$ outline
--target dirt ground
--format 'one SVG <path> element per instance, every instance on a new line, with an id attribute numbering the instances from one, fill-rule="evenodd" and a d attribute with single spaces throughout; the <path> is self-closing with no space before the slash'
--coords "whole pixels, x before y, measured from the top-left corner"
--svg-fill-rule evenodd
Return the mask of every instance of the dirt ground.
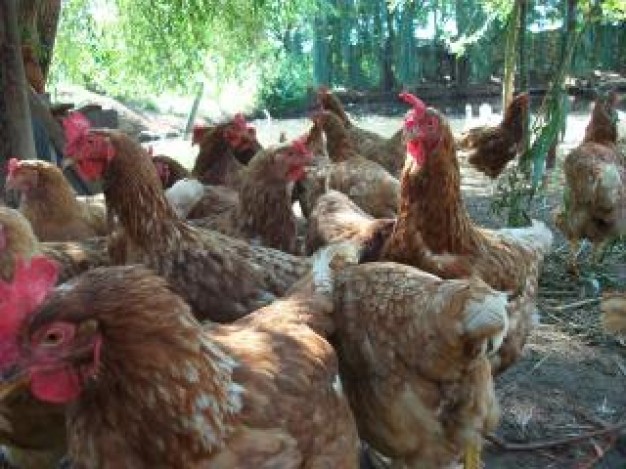
<path id="1" fill-rule="evenodd" d="M 596 431 L 626 420 L 626 349 L 614 338 L 603 333 L 599 320 L 598 292 L 616 287 L 615 282 L 625 282 L 626 250 L 624 245 L 614 247 L 595 274 L 591 270 L 587 257 L 589 248 L 582 253 L 581 278 L 577 279 L 566 272 L 567 244 L 552 223 L 552 212 L 560 204 L 560 175 L 557 170 L 550 183 L 546 197 L 538 199 L 531 210 L 532 216 L 547 221 L 556 235 L 552 253 L 546 258 L 540 282 L 539 301 L 540 323 L 530 335 L 521 360 L 497 379 L 497 390 L 502 412 L 501 422 L 496 434 L 501 440 L 526 446 L 543 443 Z M 545 448 L 518 450 L 506 449 L 488 442 L 484 461 L 487 468 L 626 468 L 626 433 L 612 432 L 608 435 Z M 485 226 L 501 227 L 504 222 L 490 212 L 491 196 L 469 194 L 474 183 L 487 183 L 486 178 L 463 165 L 467 208 L 475 220 Z"/>
<path id="2" fill-rule="evenodd" d="M 549 177 L 546 193 L 536 199 L 531 210 L 532 216 L 548 222 L 555 235 L 553 251 L 546 259 L 540 283 L 539 309 L 541 320 L 529 338 L 521 360 L 497 379 L 497 390 L 503 415 L 495 437 L 509 445 L 519 444 L 522 448 L 508 449 L 491 442 L 486 443 L 484 461 L 486 469 L 541 468 L 593 468 L 611 469 L 626 468 L 626 432 L 613 431 L 604 436 L 590 437 L 556 446 L 532 448 L 556 440 L 599 431 L 626 420 L 626 349 L 614 338 L 603 333 L 599 320 L 599 292 L 615 287 L 615 281 L 626 282 L 626 247 L 623 243 L 608 253 L 600 270 L 593 274 L 587 260 L 589 248 L 582 252 L 582 275 L 578 280 L 566 272 L 567 245 L 552 222 L 553 210 L 560 205 L 562 190 L 562 176 L 558 167 Z M 504 221 L 489 211 L 493 197 L 490 180 L 472 169 L 461 159 L 464 198 L 472 217 L 480 225 L 496 228 L 504 226 Z M 265 145 L 278 141 L 279 132 L 285 130 L 290 139 L 306 131 L 309 124 L 306 119 L 254 121 L 260 141 Z M 589 115 L 587 110 L 569 117 L 565 139 L 559 150 L 560 160 L 567 151 L 579 142 Z M 371 116 L 358 117 L 359 125 L 389 136 L 399 127 L 402 115 L 395 118 Z M 155 151 L 178 156 L 184 163 L 191 164 L 195 155 L 186 142 L 163 141 L 154 143 Z M 454 131 L 474 123 L 460 117 L 450 119 Z M 498 116 L 492 116 L 491 121 L 497 121 Z"/>

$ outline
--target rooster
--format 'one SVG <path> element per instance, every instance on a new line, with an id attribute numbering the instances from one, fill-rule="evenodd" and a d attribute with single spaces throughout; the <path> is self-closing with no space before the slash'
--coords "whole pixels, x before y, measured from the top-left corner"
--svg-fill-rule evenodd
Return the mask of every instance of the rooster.
<path id="1" fill-rule="evenodd" d="M 569 270 L 578 276 L 577 256 L 581 239 L 589 239 L 593 244 L 593 259 L 595 264 L 601 260 L 605 247 L 611 240 L 626 233 L 626 162 L 616 146 L 617 132 L 615 110 L 616 94 L 611 93 L 597 99 L 582 143 L 567 155 L 563 164 L 565 176 L 564 207 L 556 217 L 556 223 L 570 243 Z"/>
<path id="2" fill-rule="evenodd" d="M 414 248 L 423 244 L 433 253 L 458 256 L 471 266 L 473 274 L 481 278 L 492 288 L 509 294 L 508 312 L 510 328 L 502 346 L 492 360 L 494 372 L 501 372 L 518 359 L 534 320 L 540 270 L 544 255 L 549 251 L 554 236 L 544 223 L 534 220 L 530 228 L 490 230 L 477 227 L 467 213 L 461 195 L 459 166 L 455 151 L 453 134 L 444 116 L 410 94 L 402 94 L 403 98 L 413 106 L 405 119 L 405 136 L 409 154 L 401 177 L 402 193 L 398 219 L 393 232 L 381 250 L 380 258 L 420 267 L 422 250 Z"/>
<path id="3" fill-rule="evenodd" d="M 8 163 L 9 170 L 6 184 L 7 188 L 17 190 L 21 193 L 20 210 L 30 222 L 37 237 L 41 241 L 71 241 L 106 235 L 108 231 L 106 211 L 101 205 L 93 204 L 77 200 L 72 188 L 60 169 L 52 163 L 40 160 L 19 160 L 12 158 Z"/>
<path id="4" fill-rule="evenodd" d="M 362 156 L 376 162 L 385 168 L 391 175 L 395 176 L 399 175 L 403 165 L 406 154 L 405 146 L 402 141 L 402 136 L 403 132 L 401 128 L 389 138 L 385 138 L 373 132 L 358 127 L 351 121 L 346 113 L 340 100 L 331 92 L 326 87 L 321 87 L 318 92 L 318 101 L 323 110 L 327 110 L 335 114 L 342 122 L 351 141 L 355 147 L 356 152 Z"/>
<path id="5" fill-rule="evenodd" d="M 257 139 L 254 127 L 248 125 L 242 115 L 238 114 L 231 122 L 210 127 L 197 126 L 194 130 L 192 142 L 199 145 L 200 149 L 193 168 L 191 172 L 192 176 L 206 184 L 217 184 L 237 188 L 240 182 L 240 177 L 239 173 L 243 168 L 262 147 Z"/>
<path id="6" fill-rule="evenodd" d="M 147 153 L 126 135 L 115 131 L 90 131 L 88 123 L 80 113 L 69 116 L 64 122 L 69 136 L 67 154 L 73 156 L 80 174 L 87 180 L 103 179 L 107 208 L 118 218 L 120 229 L 110 236 L 109 249 L 112 261 L 117 264 L 142 263 L 164 276 L 184 299 L 188 301 L 199 318 L 223 322 L 232 321 L 266 304 L 283 293 L 310 268 L 310 261 L 267 248 L 251 246 L 245 242 L 233 239 L 210 230 L 197 229 L 176 216 L 164 196 L 160 181 Z"/>
<path id="7" fill-rule="evenodd" d="M 529 98 L 528 93 L 521 93 L 514 98 L 506 109 L 502 122 L 497 127 L 481 127 L 470 129 L 461 136 L 458 142 L 459 149 L 469 152 L 468 157 L 469 163 L 492 179 L 496 179 L 506 166 L 508 162 L 514 159 L 522 147 L 524 136 L 524 121 L 529 109 Z"/>
<path id="8" fill-rule="evenodd" d="M 239 189 L 239 201 L 237 205 L 215 217 L 199 221 L 195 225 L 213 229 L 234 237 L 246 239 L 255 243 L 294 254 L 298 253 L 297 238 L 297 221 L 292 208 L 292 186 L 305 176 L 305 166 L 311 162 L 313 155 L 306 145 L 306 135 L 300 139 L 288 144 L 284 144 L 259 151 L 248 164 L 242 174 L 242 182 Z"/>
<path id="9" fill-rule="evenodd" d="M 237 191 L 231 189 L 224 186 L 219 186 L 205 185 L 195 179 L 192 178 L 188 179 L 182 179 L 178 181 L 165 191 L 165 195 L 170 205 L 178 216 L 183 219 L 198 219 L 218 216 L 225 212 L 236 209 L 239 203 L 239 197 Z"/>
<path id="10" fill-rule="evenodd" d="M 75 467 L 165 467 L 188 468 L 274 467 L 287 468 L 316 467 L 357 468 L 358 441 L 355 423 L 339 381 L 337 362 L 332 346 L 322 337 L 332 330 L 332 303 L 322 294 L 299 291 L 230 325 L 199 324 L 184 301 L 170 290 L 164 279 L 138 265 L 95 269 L 52 291 L 49 275 L 55 268 L 43 258 L 38 266 L 17 265 L 22 283 L 0 284 L 1 291 L 19 306 L 5 302 L 0 320 L 0 375 L 4 377 L 0 392 L 26 384 L 39 401 L 68 405 L 67 424 L 69 456 Z M 323 276 L 313 281 L 323 288 L 328 283 Z"/>

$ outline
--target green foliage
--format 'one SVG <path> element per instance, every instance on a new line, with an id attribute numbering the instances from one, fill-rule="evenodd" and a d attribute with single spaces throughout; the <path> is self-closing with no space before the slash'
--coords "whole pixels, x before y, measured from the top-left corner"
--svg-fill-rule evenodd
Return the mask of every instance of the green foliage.
<path id="1" fill-rule="evenodd" d="M 515 2 L 507 0 L 233 0 L 228 2 L 213 0 L 64 0 L 52 74 L 53 81 L 70 81 L 112 94 L 130 96 L 158 94 L 166 90 L 187 93 L 201 80 L 214 89 L 231 80 L 257 74 L 262 78 L 262 101 L 275 108 L 282 94 L 286 103 L 297 101 L 306 86 L 320 83 L 364 89 L 379 88 L 392 71 L 386 86 L 414 86 L 443 79 L 446 75 L 458 83 L 482 82 L 492 75 L 499 76 L 502 71 L 504 32 Z M 602 38 L 611 37 L 611 45 L 601 47 L 602 59 L 597 59 L 598 36 L 589 36 L 580 67 L 585 71 L 599 63 L 608 64 L 619 63 L 625 40 L 611 34 L 626 17 L 626 6 L 623 0 L 578 0 L 580 15 L 603 25 Z M 530 2 L 528 25 L 540 18 L 548 22 L 562 20 L 565 0 L 549 0 L 545 2 Z M 541 62 L 544 70 L 550 70 L 553 56 Z M 540 33 L 531 39 L 539 44 L 549 33 Z M 539 48 L 528 53 L 532 57 L 543 57 Z"/>
<path id="2" fill-rule="evenodd" d="M 227 2 L 208 0 L 66 0 L 62 10 L 52 79 L 77 82 L 118 95 L 136 95 L 141 93 L 160 92 L 166 89 L 189 93 L 195 83 L 208 77 L 216 78 L 216 68 L 219 73 L 218 79 L 225 81 L 241 72 L 270 47 L 280 46 L 271 43 L 272 35 L 267 32 L 273 28 L 285 29 L 288 23 L 312 11 L 313 1 L 265 0 L 238 0 Z"/>
<path id="3" fill-rule="evenodd" d="M 259 96 L 261 106 L 266 107 L 271 113 L 283 113 L 287 111 L 302 108 L 305 104 L 308 98 L 308 91 L 310 87 L 311 79 L 311 64 L 307 59 L 281 54 L 279 58 L 275 60 L 271 67 L 265 67 L 262 76 L 261 86 Z"/>

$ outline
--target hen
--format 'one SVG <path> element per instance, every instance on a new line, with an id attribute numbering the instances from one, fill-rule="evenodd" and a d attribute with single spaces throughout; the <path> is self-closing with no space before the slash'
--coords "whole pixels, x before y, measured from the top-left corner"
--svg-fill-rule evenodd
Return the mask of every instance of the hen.
<path id="1" fill-rule="evenodd" d="M 327 142 L 327 151 L 332 163 L 328 169 L 329 173 L 328 177 L 330 187 L 346 194 L 364 211 L 375 217 L 386 218 L 395 216 L 397 208 L 400 189 L 399 181 L 388 173 L 382 166 L 358 154 L 348 135 L 344 126 L 336 115 L 328 111 L 321 111 L 314 116 L 314 122 L 325 131 Z"/>
<path id="2" fill-rule="evenodd" d="M 5 388 L 16 384 L 5 380 L 28 378 L 30 389 L 39 400 L 56 403 L 69 403 L 67 418 L 69 456 L 75 466 L 85 468 L 119 467 L 226 468 L 274 467 L 279 468 L 357 468 L 358 441 L 355 424 L 339 382 L 336 356 L 330 344 L 307 325 L 329 332 L 332 304 L 323 296 L 296 293 L 228 326 L 197 323 L 186 303 L 169 289 L 165 280 L 140 266 L 95 269 L 51 292 L 43 304 L 39 305 L 49 285 L 40 283 L 41 272 L 27 267 L 22 269 L 40 288 L 0 285 L 8 295 L 26 297 L 27 311 L 9 310 L 0 320 L 0 339 L 5 348 L 0 363 Z"/>
<path id="3" fill-rule="evenodd" d="M 414 106 L 405 119 L 405 130 L 409 155 L 401 177 L 402 193 L 398 219 L 393 232 L 381 250 L 380 258 L 422 268 L 424 244 L 431 253 L 457 256 L 471 267 L 472 272 L 483 280 L 493 289 L 507 293 L 509 297 L 508 308 L 509 330 L 502 346 L 492 360 L 494 372 L 500 372 L 512 364 L 519 356 L 532 326 L 535 313 L 539 274 L 544 255 L 549 251 L 553 235 L 543 222 L 536 221 L 528 228 L 491 230 L 478 228 L 471 220 L 464 206 L 461 195 L 459 166 L 455 151 L 453 135 L 445 117 L 412 95 L 404 94 L 403 98 Z"/>
<path id="4" fill-rule="evenodd" d="M 48 162 L 40 160 L 19 160 L 12 158 L 9 162 L 9 170 L 6 184 L 7 188 L 17 190 L 21 193 L 19 209 L 29 221 L 39 241 L 71 241 L 106 235 L 108 231 L 106 210 L 100 205 L 77 200 L 74 191 L 60 169 L 56 166 Z"/>
<path id="5" fill-rule="evenodd" d="M 377 251 L 390 235 L 395 223 L 395 219 L 376 219 L 363 211 L 346 195 L 335 190 L 331 190 L 319 198 L 309 219 L 306 241 L 306 254 L 312 254 L 325 245 L 348 241 L 364 247 L 364 252 Z"/>
<path id="6" fill-rule="evenodd" d="M 606 331 L 615 334 L 626 337 L 626 292 L 608 292 L 603 294 L 601 303 L 602 319 L 603 324 Z"/>
<path id="7" fill-rule="evenodd" d="M 594 261 L 600 261 L 605 245 L 616 237 L 626 233 L 626 162 L 616 147 L 617 135 L 615 112 L 615 94 L 611 93 L 607 96 L 597 98 L 582 144 L 568 154 L 563 165 L 565 176 L 564 205 L 561 211 L 556 217 L 556 223 L 570 243 L 569 270 L 578 274 L 577 258 L 580 240 L 589 239 L 594 245 Z"/>
<path id="8" fill-rule="evenodd" d="M 174 159 L 165 155 L 152 155 L 152 160 L 157 170 L 157 172 L 162 182 L 164 190 L 172 187 L 177 181 L 190 177 L 190 172 L 184 166 Z"/>
<path id="9" fill-rule="evenodd" d="M 470 129 L 461 136 L 458 142 L 459 149 L 469 152 L 468 157 L 469 163 L 492 179 L 496 179 L 506 166 L 508 162 L 514 159 L 521 148 L 524 136 L 524 121 L 529 109 L 529 97 L 527 93 L 521 93 L 514 98 L 506 109 L 502 122 L 497 127 L 481 127 Z"/>
<path id="10" fill-rule="evenodd" d="M 256 247 L 209 230 L 197 229 L 176 216 L 167 202 L 153 164 L 145 151 L 128 137 L 118 132 L 89 131 L 89 125 L 80 114 L 74 114 L 64 121 L 67 125 L 76 126 L 75 137 L 70 143 L 68 154 L 75 158 L 79 172 L 86 179 L 103 179 L 107 206 L 119 221 L 120 228 L 111 236 L 109 250 L 113 262 L 117 264 L 142 263 L 164 276 L 202 319 L 208 318 L 220 322 L 232 321 L 268 303 L 275 297 L 281 295 L 310 268 L 309 260 L 292 256 L 269 248 Z"/>
<path id="11" fill-rule="evenodd" d="M 56 466 L 65 453 L 64 411 L 61 407 L 43 403 L 35 399 L 28 390 L 17 390 L 0 399 L 0 445 L 5 448 L 4 452 L 10 464 L 16 467 L 32 469 L 48 469 Z M 19 282 L 30 282 L 32 279 L 22 279 L 15 270 L 16 261 L 27 262 L 40 251 L 37 241 L 28 223 L 19 212 L 0 206 L 0 285 Z M 7 307 L 10 302 L 4 291 L 0 291 L 0 318 L 7 313 Z M 0 345 L 0 352 L 4 351 Z"/>
<path id="12" fill-rule="evenodd" d="M 506 295 L 490 288 L 479 279 L 463 280 L 444 280 L 409 266 L 385 262 L 376 262 L 344 268 L 334 279 L 335 332 L 331 340 L 336 349 L 343 384 L 357 422 L 360 437 L 376 450 L 395 460 L 393 467 L 446 468 L 465 453 L 468 462 L 481 446 L 482 434 L 495 428 L 499 415 L 490 365 L 487 355 L 497 349 L 507 331 Z"/>
<path id="13" fill-rule="evenodd" d="M 311 162 L 313 155 L 306 145 L 306 136 L 289 144 L 284 144 L 259 151 L 250 161 L 242 173 L 238 204 L 230 210 L 223 212 L 217 216 L 198 221 L 195 225 L 216 230 L 227 235 L 248 240 L 258 244 L 294 254 L 299 252 L 297 241 L 297 224 L 295 215 L 292 209 L 292 186 L 305 175 L 305 166 Z"/>
<path id="14" fill-rule="evenodd" d="M 205 184 L 224 185 L 236 188 L 240 182 L 240 177 L 239 173 L 250 160 L 261 148 L 256 136 L 254 127 L 248 125 L 242 115 L 236 115 L 231 122 L 210 127 L 198 127 L 194 128 L 193 142 L 199 143 L 200 149 L 193 168 L 191 174 Z"/>
<path id="15" fill-rule="evenodd" d="M 34 234 L 29 222 L 20 212 L 9 208 L 0 206 L 0 278 L 9 281 L 13 274 L 13 267 L 17 259 L 27 259 L 36 254 L 42 253 L 56 261 L 60 268 L 59 275 L 60 280 L 63 281 L 75 276 L 91 268 L 110 264 L 107 248 L 106 238 L 102 237 L 73 242 L 39 242 Z"/>
<path id="16" fill-rule="evenodd" d="M 382 137 L 374 132 L 368 131 L 354 125 L 346 113 L 340 100 L 331 92 L 328 89 L 321 87 L 318 92 L 318 100 L 322 108 L 335 114 L 342 122 L 350 139 L 354 146 L 357 153 L 362 156 L 376 162 L 382 166 L 392 175 L 397 176 L 402 169 L 406 154 L 406 149 L 402 139 L 402 129 L 400 129 L 389 138 Z"/>
<path id="17" fill-rule="evenodd" d="M 231 189 L 224 186 L 217 186 L 205 185 L 195 179 L 181 179 L 164 192 L 169 203 L 177 215 L 181 218 L 194 219 L 219 216 L 220 214 L 236 209 L 239 203 L 239 197 L 237 191 Z"/>

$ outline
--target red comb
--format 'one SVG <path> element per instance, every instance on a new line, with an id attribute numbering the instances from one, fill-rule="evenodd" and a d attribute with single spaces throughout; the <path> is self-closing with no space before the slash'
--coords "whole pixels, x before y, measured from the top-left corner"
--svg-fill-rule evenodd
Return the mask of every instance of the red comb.
<path id="1" fill-rule="evenodd" d="M 20 162 L 21 161 L 16 158 L 10 158 L 7 165 L 8 170 L 8 174 L 11 175 L 18 169 Z"/>
<path id="2" fill-rule="evenodd" d="M 426 110 L 426 106 L 424 102 L 412 94 L 407 92 L 403 92 L 399 94 L 400 99 L 411 105 L 417 113 L 423 114 Z"/>
<path id="3" fill-rule="evenodd" d="M 293 141 L 291 145 L 294 150 L 301 155 L 306 156 L 313 154 L 306 144 L 309 137 L 307 133 L 298 138 Z"/>
<path id="4" fill-rule="evenodd" d="M 78 152 L 80 145 L 87 136 L 91 125 L 86 116 L 79 112 L 76 111 L 71 113 L 63 120 L 63 124 L 66 140 L 65 155 L 74 155 Z"/>
<path id="5" fill-rule="evenodd" d="M 28 261 L 17 259 L 12 282 L 6 282 L 0 279 L 0 342 L 4 341 L 13 336 L 17 333 L 23 320 L 40 305 L 56 283 L 58 276 L 58 266 L 54 261 L 42 256 L 37 256 Z"/>
<path id="6" fill-rule="evenodd" d="M 200 124 L 196 124 L 193 128 L 192 135 L 192 145 L 200 144 L 202 141 L 208 129 L 208 126 Z"/>
<path id="7" fill-rule="evenodd" d="M 242 113 L 238 113 L 234 116 L 233 120 L 233 124 L 237 127 L 243 130 L 247 129 L 247 123 L 245 117 Z"/>

